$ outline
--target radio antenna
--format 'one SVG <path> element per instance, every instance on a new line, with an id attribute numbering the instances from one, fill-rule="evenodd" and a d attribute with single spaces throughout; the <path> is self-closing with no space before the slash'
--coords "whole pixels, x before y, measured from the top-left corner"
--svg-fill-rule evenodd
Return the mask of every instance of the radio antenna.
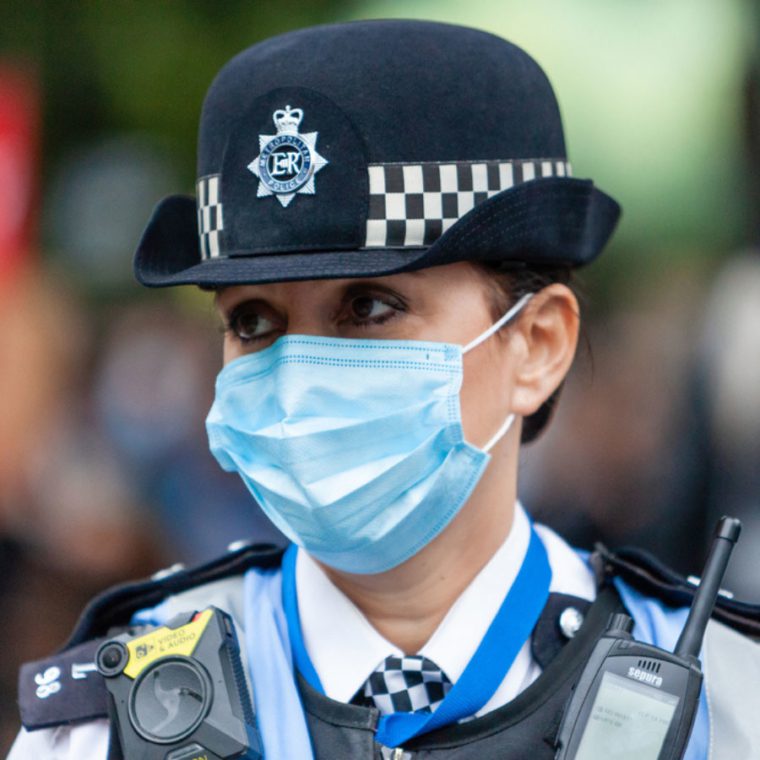
<path id="1" fill-rule="evenodd" d="M 724 574 L 732 551 L 741 531 L 741 523 L 738 519 L 724 516 L 719 521 L 716 527 L 714 537 L 701 579 L 698 586 L 685 624 L 675 649 L 675 655 L 682 657 L 698 657 L 701 647 L 706 627 L 714 608 Z"/>

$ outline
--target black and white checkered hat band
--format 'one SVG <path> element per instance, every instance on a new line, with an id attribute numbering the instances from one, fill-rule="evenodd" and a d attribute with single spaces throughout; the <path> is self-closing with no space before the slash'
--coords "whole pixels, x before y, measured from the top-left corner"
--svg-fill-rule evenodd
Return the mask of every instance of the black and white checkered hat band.
<path id="1" fill-rule="evenodd" d="M 201 255 L 202 259 L 215 258 L 220 256 L 220 232 L 223 228 L 223 220 L 222 205 L 219 192 L 220 180 L 219 175 L 210 175 L 199 180 L 197 184 L 197 208 Z"/>
<path id="2" fill-rule="evenodd" d="M 541 178 L 571 176 L 571 165 L 563 159 L 531 159 L 533 160 L 373 164 L 368 166 L 369 184 L 369 207 L 363 248 L 390 248 L 421 247 L 431 245 L 459 219 L 479 204 L 500 192 L 522 183 Z M 197 182 L 198 225 L 202 260 L 220 257 L 220 234 L 223 229 L 223 206 L 220 199 L 220 175 L 208 175 Z"/>
<path id="3" fill-rule="evenodd" d="M 571 165 L 563 160 L 548 159 L 514 161 L 494 161 L 369 165 L 369 209 L 365 248 L 416 247 L 431 245 L 458 220 L 477 205 L 500 192 L 522 183 L 539 178 L 571 175 Z"/>

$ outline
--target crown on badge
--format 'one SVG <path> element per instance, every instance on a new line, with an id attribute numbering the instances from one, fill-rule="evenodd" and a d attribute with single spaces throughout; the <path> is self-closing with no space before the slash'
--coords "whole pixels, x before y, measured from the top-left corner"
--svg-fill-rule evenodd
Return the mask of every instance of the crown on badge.
<path id="1" fill-rule="evenodd" d="M 279 109 L 274 112 L 273 119 L 279 133 L 298 133 L 298 128 L 303 118 L 303 110 L 299 108 L 291 109 L 291 105 L 286 105 L 285 110 Z"/>

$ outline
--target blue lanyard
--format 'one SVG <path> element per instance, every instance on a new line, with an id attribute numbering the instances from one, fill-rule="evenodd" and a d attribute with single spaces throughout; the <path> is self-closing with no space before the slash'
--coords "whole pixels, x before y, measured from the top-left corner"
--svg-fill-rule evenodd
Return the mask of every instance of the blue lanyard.
<path id="1" fill-rule="evenodd" d="M 464 671 L 434 713 L 397 713 L 381 716 L 376 733 L 376 740 L 387 747 L 397 747 L 414 737 L 447 725 L 474 714 L 484 706 L 504 679 L 523 645 L 530 635 L 548 599 L 552 572 L 543 543 L 531 525 L 531 537 L 526 555 L 520 570 L 491 624 Z M 298 612 L 295 579 L 296 546 L 291 545 L 285 553 L 282 568 L 283 602 L 295 665 L 302 675 L 313 688 L 323 694 L 324 690 L 304 645 Z"/>

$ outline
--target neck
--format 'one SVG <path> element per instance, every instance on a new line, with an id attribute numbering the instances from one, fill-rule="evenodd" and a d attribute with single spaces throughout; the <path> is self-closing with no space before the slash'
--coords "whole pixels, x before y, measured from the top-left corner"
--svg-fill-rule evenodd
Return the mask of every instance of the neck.
<path id="1" fill-rule="evenodd" d="M 360 575 L 341 572 L 322 565 L 329 578 L 361 611 L 373 627 L 385 638 L 407 654 L 417 653 L 430 638 L 456 600 L 504 542 L 512 526 L 516 496 L 516 470 L 513 459 L 510 467 L 506 454 L 495 450 L 502 446 L 497 446 L 493 453 L 493 459 L 467 503 L 444 531 L 413 557 L 397 567 L 380 574 Z"/>

